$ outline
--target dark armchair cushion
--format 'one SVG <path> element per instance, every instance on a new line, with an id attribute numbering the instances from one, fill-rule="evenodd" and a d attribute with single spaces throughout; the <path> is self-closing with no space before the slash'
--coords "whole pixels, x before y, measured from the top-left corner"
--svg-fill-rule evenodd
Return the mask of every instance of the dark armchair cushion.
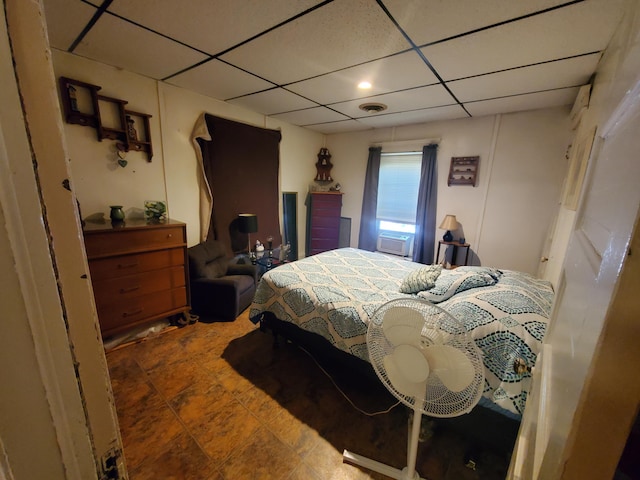
<path id="1" fill-rule="evenodd" d="M 196 279 L 201 278 L 211 278 L 209 279 L 219 278 L 227 274 L 227 269 L 229 260 L 226 256 L 226 251 L 224 245 L 220 242 L 216 240 L 208 240 L 204 242 L 188 249 L 190 273 L 191 277 Z"/>

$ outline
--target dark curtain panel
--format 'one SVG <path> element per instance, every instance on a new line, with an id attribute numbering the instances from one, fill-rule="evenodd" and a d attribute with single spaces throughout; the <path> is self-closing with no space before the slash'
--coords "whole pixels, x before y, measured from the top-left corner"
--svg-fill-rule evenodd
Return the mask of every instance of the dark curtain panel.
<path id="1" fill-rule="evenodd" d="M 205 174 L 213 196 L 213 207 L 208 236 L 222 241 L 232 253 L 247 251 L 247 234 L 239 233 L 237 218 L 239 213 L 256 213 L 258 218 L 258 232 L 250 234 L 252 245 L 258 240 L 265 244 L 267 236 L 273 236 L 274 249 L 282 242 L 279 220 L 279 198 L 278 185 L 280 132 L 248 125 L 207 114 L 205 118 L 212 141 L 198 139 L 202 152 Z"/>
<path id="2" fill-rule="evenodd" d="M 432 264 L 434 260 L 435 237 L 436 225 L 437 189 L 437 144 L 432 144 L 423 147 L 423 152 L 420 183 L 416 219 L 416 233 L 414 242 L 413 261 L 425 264 Z"/>
<path id="3" fill-rule="evenodd" d="M 370 251 L 375 251 L 377 246 L 378 227 L 376 218 L 380 162 L 382 147 L 370 147 L 364 187 L 359 236 L 358 248 Z"/>

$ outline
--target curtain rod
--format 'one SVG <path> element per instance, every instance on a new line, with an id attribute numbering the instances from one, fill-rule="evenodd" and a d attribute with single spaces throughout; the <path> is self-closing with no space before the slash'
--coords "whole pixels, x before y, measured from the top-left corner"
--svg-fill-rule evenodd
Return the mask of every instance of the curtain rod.
<path id="1" fill-rule="evenodd" d="M 384 150 L 390 148 L 396 149 L 400 148 L 419 147 L 421 151 L 423 146 L 431 144 L 440 144 L 441 138 L 437 138 L 432 138 L 411 140 L 395 141 L 379 142 L 373 143 L 369 146 L 376 147 L 382 147 Z"/>

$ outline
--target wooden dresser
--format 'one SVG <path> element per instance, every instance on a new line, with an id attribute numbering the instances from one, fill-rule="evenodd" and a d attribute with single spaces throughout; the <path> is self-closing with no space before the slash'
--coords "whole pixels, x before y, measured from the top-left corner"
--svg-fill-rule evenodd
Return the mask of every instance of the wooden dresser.
<path id="1" fill-rule="evenodd" d="M 307 244 L 306 255 L 308 256 L 338 248 L 340 239 L 340 222 L 342 202 L 342 194 L 338 192 L 314 192 L 309 194 L 308 202 L 307 235 Z"/>
<path id="2" fill-rule="evenodd" d="M 114 226 L 109 222 L 102 224 L 87 223 L 83 230 L 86 250 L 99 321 L 103 338 L 123 332 L 133 327 L 158 319 L 189 312 L 189 299 L 188 267 L 186 249 L 186 224 L 169 220 L 162 223 L 148 223 L 143 220 L 127 220 L 122 226 Z"/>

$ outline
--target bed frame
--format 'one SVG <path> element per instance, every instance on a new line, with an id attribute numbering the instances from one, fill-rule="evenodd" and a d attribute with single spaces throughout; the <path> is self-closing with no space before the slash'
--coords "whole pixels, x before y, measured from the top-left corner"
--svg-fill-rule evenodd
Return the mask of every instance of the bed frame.
<path id="1" fill-rule="evenodd" d="M 329 367 L 336 366 L 341 370 L 357 375 L 366 384 L 379 385 L 380 382 L 371 364 L 359 358 L 332 346 L 330 342 L 320 335 L 300 329 L 292 323 L 280 320 L 270 312 L 263 312 L 259 320 L 260 330 L 266 333 L 271 332 L 273 336 L 273 348 L 278 348 L 282 345 L 282 341 L 289 342 L 308 351 L 321 365 Z M 478 404 L 469 414 L 447 419 L 437 419 L 436 424 L 451 428 L 466 436 L 474 446 L 467 455 L 468 459 L 465 463 L 471 466 L 477 463 L 476 452 L 486 448 L 510 455 L 513 449 L 521 422 Z"/>

